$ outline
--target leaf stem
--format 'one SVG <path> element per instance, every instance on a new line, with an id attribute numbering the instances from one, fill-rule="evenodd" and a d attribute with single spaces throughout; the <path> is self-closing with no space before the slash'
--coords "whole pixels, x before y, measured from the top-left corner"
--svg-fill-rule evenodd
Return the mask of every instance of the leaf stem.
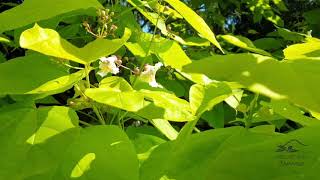
<path id="1" fill-rule="evenodd" d="M 97 119 L 93 116 L 88 114 L 81 111 L 76 111 L 79 112 L 81 114 L 82 114 L 95 120 L 98 121 L 98 119 Z"/>
<path id="2" fill-rule="evenodd" d="M 86 64 L 85 67 L 86 78 L 86 82 L 87 88 L 90 88 L 91 87 L 89 74 L 91 69 L 90 66 L 91 65 Z"/>
<path id="3" fill-rule="evenodd" d="M 92 125 L 84 121 L 80 120 L 79 119 L 79 123 L 80 123 L 89 127 L 92 126 Z"/>
<path id="4" fill-rule="evenodd" d="M 105 121 L 100 112 L 98 108 L 93 104 L 92 107 L 93 110 L 97 116 L 99 120 L 102 125 L 106 125 Z"/>

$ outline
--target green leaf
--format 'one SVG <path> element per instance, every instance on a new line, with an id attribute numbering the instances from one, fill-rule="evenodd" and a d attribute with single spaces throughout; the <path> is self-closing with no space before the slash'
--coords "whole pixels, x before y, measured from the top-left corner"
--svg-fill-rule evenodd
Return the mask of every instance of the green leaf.
<path id="1" fill-rule="evenodd" d="M 218 37 L 220 37 L 227 42 L 243 49 L 253 52 L 263 55 L 269 56 L 273 56 L 271 54 L 261 49 L 256 48 L 252 41 L 245 37 L 241 36 L 226 35 L 222 35 Z"/>
<path id="2" fill-rule="evenodd" d="M 139 166 L 137 157 L 134 148 L 126 134 L 119 128 L 115 126 L 94 126 L 80 130 L 80 135 L 69 147 L 61 156 L 63 156 L 63 160 L 52 179 L 62 179 L 71 180 L 76 178 L 85 180 L 89 179 L 102 180 L 108 178 L 112 179 L 135 180 L 139 180 Z"/>
<path id="3" fill-rule="evenodd" d="M 50 180 L 61 179 L 72 179 L 76 178 L 83 179 L 104 179 L 107 177 L 113 179 L 128 179 L 138 180 L 138 161 L 133 147 L 129 140 L 123 131 L 117 127 L 113 126 L 97 126 L 79 130 L 78 124 L 78 118 L 76 114 L 72 109 L 65 107 L 49 107 L 36 109 L 27 105 L 13 104 L 0 109 L 0 117 L 1 125 L 0 137 L 1 153 L 7 155 L 2 158 L 2 163 L 0 163 L 0 179 L 20 179 L 37 180 L 46 179 Z M 111 157 L 113 161 L 109 161 Z"/>
<path id="4" fill-rule="evenodd" d="M 126 111 L 135 112 L 141 109 L 145 106 L 144 96 L 140 93 L 135 91 L 126 91 L 122 92 L 119 90 L 111 88 L 97 88 L 95 89 L 88 89 L 85 91 L 85 95 L 97 102 L 110 106 L 114 107 L 119 108 Z"/>
<path id="5" fill-rule="evenodd" d="M 273 38 L 260 38 L 262 39 L 258 39 L 253 42 L 256 47 L 264 50 L 275 50 L 279 49 L 284 46 L 284 43 L 280 40 Z"/>
<path id="6" fill-rule="evenodd" d="M 84 71 L 82 70 L 72 74 L 69 74 L 68 69 L 64 66 L 60 64 L 55 63 L 51 58 L 38 54 L 33 54 L 28 56 L 16 58 L 8 61 L 4 63 L 0 64 L 0 94 L 4 95 L 7 94 L 40 94 L 49 95 L 54 94 L 65 91 L 73 86 L 77 81 L 81 80 L 84 76 Z"/>
<path id="7" fill-rule="evenodd" d="M 105 79 L 101 80 L 99 88 L 112 88 L 117 89 L 123 92 L 128 91 L 133 91 L 133 89 L 129 83 L 124 79 L 120 77 L 116 76 L 110 76 L 112 77 L 103 78 Z"/>
<path id="8" fill-rule="evenodd" d="M 22 27 L 32 23 L 51 18 L 61 14 L 67 13 L 76 10 L 80 9 L 97 8 L 101 8 L 103 7 L 98 1 L 94 0 L 70 0 L 66 1 L 62 0 L 48 0 L 44 1 L 40 0 L 26 0 L 20 5 L 6 11 L 5 11 L 0 14 L 0 33 L 6 31 Z"/>
<path id="9" fill-rule="evenodd" d="M 117 77 L 109 77 L 102 80 L 100 88 L 91 89 L 87 89 L 85 92 L 86 96 L 97 102 L 127 111 L 134 112 L 138 115 L 149 120 L 158 119 L 162 119 L 174 121 L 189 121 L 194 118 L 191 113 L 190 107 L 188 102 L 175 96 L 175 95 L 161 91 L 152 91 L 144 89 L 137 91 L 133 90 L 131 86 L 124 79 Z M 182 108 L 177 109 L 177 106 Z"/>
<path id="10" fill-rule="evenodd" d="M 318 76 L 320 61 L 313 59 L 296 59 L 293 61 L 279 61 L 272 58 L 253 54 L 232 54 L 234 55 L 218 56 L 213 56 L 202 60 L 196 61 L 189 65 L 185 66 L 184 71 L 187 72 L 203 73 L 213 79 L 226 81 L 237 82 L 248 88 L 250 90 L 267 96 L 276 99 L 286 99 L 291 102 L 312 111 L 319 112 L 320 110 L 320 98 L 318 95 L 318 85 L 316 82 L 320 82 L 320 76 Z"/>
<path id="11" fill-rule="evenodd" d="M 83 47 L 79 48 L 73 45 L 61 37 L 55 30 L 49 29 L 44 29 L 36 24 L 33 28 L 27 30 L 22 33 L 20 39 L 20 43 L 21 47 L 33 50 L 51 56 L 68 60 L 71 60 L 83 64 L 89 64 L 93 62 L 102 57 L 107 56 L 115 52 L 124 45 L 124 44 L 129 38 L 132 32 L 128 29 L 125 29 L 124 36 L 120 39 L 115 39 L 111 40 L 105 39 L 97 39 L 89 43 Z"/>
<path id="12" fill-rule="evenodd" d="M 288 11 L 288 10 L 285 4 L 282 0 L 273 0 L 274 4 L 280 9 L 278 10 L 284 11 Z"/>
<path id="13" fill-rule="evenodd" d="M 37 114 L 39 120 L 45 120 L 41 125 L 41 127 L 33 134 L 26 140 L 26 142 L 32 145 L 39 144 L 44 142 L 51 137 L 52 137 L 62 132 L 75 127 L 78 127 L 79 122 L 77 114 L 72 110 L 71 109 L 66 107 L 52 106 L 53 107 L 49 107 L 39 108 Z"/>
<path id="14" fill-rule="evenodd" d="M 319 151 L 320 145 L 318 140 L 320 127 L 316 126 L 301 129 L 288 134 L 284 134 L 272 133 L 272 129 L 267 127 L 262 131 L 257 129 L 253 130 L 247 130 L 241 127 L 237 127 L 207 131 L 202 133 L 197 133 L 182 143 L 178 141 L 173 141 L 162 144 L 152 151 L 151 155 L 142 165 L 140 169 L 141 175 L 141 180 L 157 180 L 165 177 L 176 180 L 211 179 L 236 180 L 242 179 L 251 180 L 256 180 L 258 176 L 262 179 L 301 179 L 301 177 L 312 179 L 317 179 L 318 175 L 319 163 L 314 159 L 320 155 Z"/>
<path id="15" fill-rule="evenodd" d="M 164 0 L 168 3 L 177 11 L 181 14 L 188 23 L 203 37 L 207 39 L 218 48 L 223 52 L 223 51 L 220 45 L 216 39 L 214 34 L 211 30 L 210 28 L 202 18 L 190 8 L 185 4 L 181 1 L 177 0 Z"/>
<path id="16" fill-rule="evenodd" d="M 175 140 L 177 138 L 178 134 L 178 133 L 172 126 L 169 121 L 162 119 L 154 119 L 149 121 L 163 134 L 170 140 Z"/>
<path id="17" fill-rule="evenodd" d="M 298 123 L 303 126 L 311 126 L 320 125 L 320 121 L 316 119 L 305 116 L 303 112 L 298 108 L 285 101 L 272 101 L 270 102 L 265 105 L 273 109 L 274 112 L 288 119 Z"/>
<path id="18" fill-rule="evenodd" d="M 286 40 L 297 42 L 305 41 L 304 40 L 307 36 L 308 38 L 308 36 L 304 34 L 291 31 L 287 29 L 278 27 L 277 30 L 278 35 Z"/>
<path id="19" fill-rule="evenodd" d="M 320 59 L 320 42 L 306 42 L 308 43 L 296 44 L 292 45 L 283 50 L 286 59 L 287 59 L 306 58 L 311 57 L 315 59 Z"/>
<path id="20" fill-rule="evenodd" d="M 210 126 L 214 128 L 224 128 L 225 121 L 224 118 L 224 108 L 223 104 L 219 104 L 214 107 L 213 108 L 212 110 L 204 112 L 201 117 L 202 118 L 209 123 Z"/>
<path id="21" fill-rule="evenodd" d="M 185 100 L 179 98 L 172 94 L 160 91 L 140 90 L 140 92 L 144 95 L 146 99 L 152 102 L 156 107 L 161 108 L 163 112 L 155 110 L 154 113 L 155 113 L 153 117 L 153 115 L 150 111 L 142 110 L 141 110 L 137 113 L 142 114 L 143 114 L 150 119 L 163 119 L 173 121 L 178 121 L 182 122 L 187 121 L 192 121 L 195 117 L 192 115 L 189 103 Z"/>
<path id="22" fill-rule="evenodd" d="M 210 83 L 212 84 L 205 85 L 205 86 L 197 84 L 193 85 L 190 89 L 189 97 L 190 105 L 191 108 L 193 113 L 194 114 L 199 117 L 206 111 L 208 111 L 212 109 L 215 105 L 221 102 L 227 98 L 231 95 L 232 95 L 232 92 L 228 85 L 227 85 L 223 83 Z"/>
<path id="23" fill-rule="evenodd" d="M 0 134 L 0 143 L 1 147 L 0 152 L 7 155 L 2 158 L 2 163 L 0 163 L 0 179 L 37 179 L 35 177 L 42 175 L 47 179 L 51 179 L 50 177 L 62 159 L 61 156 L 65 151 L 69 144 L 77 136 L 78 118 L 75 112 L 69 108 L 65 107 L 49 107 L 36 109 L 32 107 L 21 104 L 13 104 L 0 109 L 0 120 L 2 124 Z"/>
<path id="24" fill-rule="evenodd" d="M 133 143 L 135 147 L 137 155 L 138 154 L 144 153 L 146 152 L 151 148 L 158 145 L 163 143 L 166 142 L 166 141 L 162 135 L 154 128 L 150 126 L 145 126 L 137 127 L 129 126 L 126 130 L 126 132 L 128 136 Z"/>
<path id="25" fill-rule="evenodd" d="M 273 125 L 259 125 L 261 126 L 257 126 L 249 129 L 249 131 L 256 133 L 261 133 L 270 134 L 274 134 L 275 132 L 275 126 Z"/>
<path id="26" fill-rule="evenodd" d="M 202 114 L 207 111 L 211 110 L 215 105 L 221 102 L 227 98 L 231 95 L 232 95 L 232 91 L 228 85 L 223 83 L 210 83 L 210 84 L 203 86 L 205 85 L 196 84 L 194 85 L 190 88 L 189 97 L 190 106 L 193 114 L 197 117 L 194 121 L 191 121 L 184 125 L 182 129 L 179 133 L 178 140 L 182 141 L 188 137 L 192 132 Z"/>

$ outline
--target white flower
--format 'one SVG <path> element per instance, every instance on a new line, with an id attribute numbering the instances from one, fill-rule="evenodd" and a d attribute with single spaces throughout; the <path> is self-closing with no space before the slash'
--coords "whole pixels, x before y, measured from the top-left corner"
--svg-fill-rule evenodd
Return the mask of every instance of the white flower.
<path id="1" fill-rule="evenodd" d="M 98 74 L 102 77 L 106 76 L 108 73 L 117 74 L 119 73 L 119 69 L 116 64 L 116 62 L 118 59 L 117 57 L 113 55 L 113 56 L 107 58 L 105 57 L 100 58 L 99 67 L 100 71 L 97 72 L 97 74 Z"/>
<path id="2" fill-rule="evenodd" d="M 155 87 L 162 87 L 161 85 L 157 83 L 155 78 L 156 74 L 156 72 L 164 65 L 160 62 L 157 63 L 153 66 L 152 66 L 148 64 L 145 65 L 143 73 L 142 71 L 140 75 L 141 80 L 142 80 L 149 83 L 150 86 Z"/>

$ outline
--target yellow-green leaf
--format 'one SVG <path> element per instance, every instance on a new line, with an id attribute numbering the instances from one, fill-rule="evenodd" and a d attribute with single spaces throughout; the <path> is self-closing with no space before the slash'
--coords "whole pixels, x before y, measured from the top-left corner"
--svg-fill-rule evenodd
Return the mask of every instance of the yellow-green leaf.
<path id="1" fill-rule="evenodd" d="M 227 42 L 243 49 L 253 52 L 263 55 L 269 56 L 273 56 L 271 54 L 261 49 L 255 47 L 255 46 L 252 41 L 245 37 L 241 36 L 226 35 L 222 35 L 218 37 L 220 37 L 226 41 Z"/>
<path id="2" fill-rule="evenodd" d="M 38 0 L 25 0 L 22 4 L 6 11 L 2 12 L 0 15 L 0 33 L 6 31 L 22 27 L 30 24 L 36 22 L 54 17 L 58 15 L 67 13 L 75 10 L 93 8 L 102 8 L 103 6 L 96 0 Z"/>
<path id="3" fill-rule="evenodd" d="M 315 41 L 311 41 L 313 42 L 309 42 L 300 44 L 295 44 L 290 46 L 285 49 L 284 50 L 284 54 L 286 59 L 305 58 L 311 57 L 313 58 L 320 59 L 320 42 Z"/>
<path id="4" fill-rule="evenodd" d="M 7 94 L 54 94 L 62 92 L 72 87 L 75 83 L 83 78 L 85 73 L 81 70 L 73 74 L 69 74 L 68 69 L 64 65 L 58 64 L 47 56 L 39 54 L 33 54 L 28 56 L 12 59 L 4 63 L 0 63 L 0 94 L 4 95 Z"/>
<path id="5" fill-rule="evenodd" d="M 182 69 L 186 72 L 203 73 L 213 79 L 224 81 L 237 82 L 248 88 L 248 89 L 275 99 L 286 99 L 293 103 L 315 112 L 320 112 L 320 104 L 319 87 L 320 78 L 319 74 L 320 68 L 320 61 L 311 58 L 303 59 L 296 59 L 293 61 L 279 61 L 270 57 L 263 56 L 255 54 L 231 54 L 233 55 L 218 56 L 214 56 L 193 62 L 192 64 L 188 65 Z"/>
<path id="6" fill-rule="evenodd" d="M 181 14 L 184 18 L 196 31 L 200 33 L 200 35 L 207 39 L 218 48 L 222 51 L 223 51 L 220 45 L 216 39 L 214 34 L 211 30 L 210 28 L 202 18 L 190 8 L 185 4 L 179 0 L 164 0 L 168 3 L 177 11 Z"/>
<path id="7" fill-rule="evenodd" d="M 115 39 L 111 40 L 105 39 L 97 39 L 89 43 L 85 47 L 79 48 L 73 45 L 66 40 L 60 37 L 60 36 L 55 30 L 42 28 L 36 24 L 33 28 L 27 30 L 22 33 L 20 39 L 20 43 L 21 47 L 28 49 L 34 50 L 47 55 L 56 57 L 77 62 L 83 64 L 87 64 L 92 62 L 102 57 L 107 56 L 117 51 L 121 47 L 123 46 L 125 42 L 130 38 L 131 32 L 129 29 L 125 29 L 124 36 L 120 39 Z"/>

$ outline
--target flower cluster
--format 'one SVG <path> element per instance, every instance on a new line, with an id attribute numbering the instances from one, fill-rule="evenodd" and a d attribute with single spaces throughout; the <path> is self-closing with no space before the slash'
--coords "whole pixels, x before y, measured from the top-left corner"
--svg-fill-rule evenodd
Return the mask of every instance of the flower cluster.
<path id="1" fill-rule="evenodd" d="M 94 28 L 94 26 L 89 24 L 88 21 L 84 21 L 83 24 L 87 32 L 98 38 L 104 38 L 108 36 L 109 35 L 113 35 L 114 37 L 114 32 L 119 28 L 115 25 L 111 23 L 113 22 L 112 17 L 114 16 L 114 12 L 110 12 L 110 10 L 108 9 L 99 9 L 97 12 L 98 16 L 96 21 L 98 22 L 96 26 Z"/>
<path id="2" fill-rule="evenodd" d="M 118 74 L 120 71 L 119 67 L 123 67 L 124 68 L 129 69 L 121 64 L 122 62 L 120 58 L 114 55 L 113 55 L 109 57 L 104 57 L 100 58 L 99 67 L 100 70 L 96 73 L 102 77 L 104 77 L 110 73 L 113 74 Z M 148 64 L 144 64 L 144 68 L 142 72 L 140 72 L 137 68 L 133 71 L 130 69 L 131 72 L 137 75 L 139 75 L 139 79 L 142 81 L 149 83 L 150 86 L 155 87 L 162 87 L 161 85 L 156 82 L 156 73 L 163 65 L 160 61 L 153 66 Z"/>

